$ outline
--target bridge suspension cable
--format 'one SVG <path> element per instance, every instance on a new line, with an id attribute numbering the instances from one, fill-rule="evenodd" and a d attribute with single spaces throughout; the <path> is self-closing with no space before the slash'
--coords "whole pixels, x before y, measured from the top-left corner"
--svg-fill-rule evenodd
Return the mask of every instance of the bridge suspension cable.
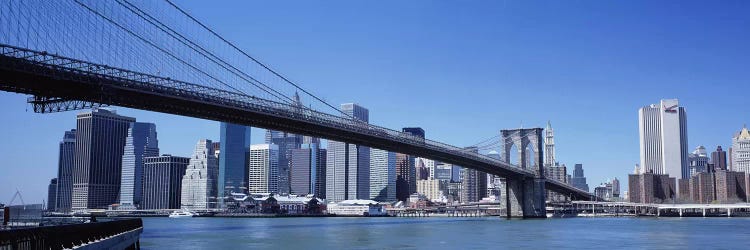
<path id="1" fill-rule="evenodd" d="M 166 2 L 180 12 L 213 35 L 246 57 L 270 72 L 292 86 L 306 94 L 312 97 L 316 100 L 331 108 L 336 111 L 346 116 L 351 116 L 346 113 L 313 94 L 308 91 L 286 77 L 282 75 L 265 64 L 261 62 L 252 56 L 248 53 L 238 47 L 233 43 L 229 41 L 209 27 L 178 6 L 170 0 L 165 0 Z"/>
<path id="2" fill-rule="evenodd" d="M 126 0 L 116 0 L 117 3 L 130 11 L 137 16 L 151 24 L 155 27 L 194 51 L 199 54 L 240 78 L 286 103 L 291 103 L 295 101 L 288 96 L 275 90 L 264 83 L 249 75 L 214 54 L 181 34 L 159 20 L 128 1 Z M 189 45 L 185 43 L 186 41 Z"/>

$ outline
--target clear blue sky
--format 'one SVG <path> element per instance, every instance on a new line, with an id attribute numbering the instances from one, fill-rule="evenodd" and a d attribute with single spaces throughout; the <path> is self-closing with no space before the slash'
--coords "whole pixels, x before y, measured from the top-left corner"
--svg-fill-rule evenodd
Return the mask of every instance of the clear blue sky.
<path id="1" fill-rule="evenodd" d="M 687 111 L 690 149 L 702 144 L 712 150 L 718 145 L 729 147 L 731 135 L 750 120 L 750 1 L 665 1 L 657 3 L 650 1 L 360 1 L 296 2 L 238 1 L 215 3 L 200 1 L 177 1 L 180 5 L 246 50 L 332 103 L 356 102 L 370 109 L 370 122 L 395 129 L 410 125 L 424 127 L 428 138 L 460 146 L 469 145 L 496 134 L 503 128 L 543 126 L 550 119 L 555 130 L 558 160 L 571 167 L 575 163 L 583 163 L 591 187 L 613 177 L 624 180 L 639 160 L 638 147 L 637 108 L 667 98 L 678 98 Z M 0 99 L 4 143 L 0 144 L 3 162 L 0 174 L 0 202 L 6 203 L 18 187 L 27 202 L 39 202 L 45 198 L 48 180 L 56 175 L 58 143 L 64 131 L 75 127 L 75 112 L 41 115 L 26 110 L 25 96 L 2 92 Z M 216 122 L 120 108 L 119 113 L 156 123 L 162 152 L 188 156 L 198 138 L 218 139 L 219 126 Z M 262 131 L 254 130 L 254 141 L 259 143 Z"/>

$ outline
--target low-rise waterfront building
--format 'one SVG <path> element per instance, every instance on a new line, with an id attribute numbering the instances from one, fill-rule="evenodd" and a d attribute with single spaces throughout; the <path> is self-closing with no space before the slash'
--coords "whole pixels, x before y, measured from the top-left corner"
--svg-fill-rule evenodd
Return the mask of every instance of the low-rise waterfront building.
<path id="1" fill-rule="evenodd" d="M 387 214 L 383 206 L 377 202 L 372 200 L 346 200 L 336 203 L 329 203 L 326 208 L 329 215 L 330 214 L 346 216 L 381 216 Z"/>

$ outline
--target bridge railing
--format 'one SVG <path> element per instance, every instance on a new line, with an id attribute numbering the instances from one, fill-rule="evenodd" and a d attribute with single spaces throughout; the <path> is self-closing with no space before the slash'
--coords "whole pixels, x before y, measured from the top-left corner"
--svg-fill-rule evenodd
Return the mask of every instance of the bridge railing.
<path id="1" fill-rule="evenodd" d="M 8 230 L 0 230 L 0 249 L 71 249 L 77 246 L 102 240 L 116 235 L 135 230 L 142 229 L 143 225 L 141 219 L 127 219 L 113 221 L 63 225 L 57 226 L 48 226 L 18 229 Z"/>
<path id="2" fill-rule="evenodd" d="M 521 175 L 534 175 L 534 171 L 527 169 L 522 169 L 515 165 L 455 146 L 419 137 L 406 133 L 374 125 L 352 118 L 338 116 L 318 111 L 299 105 L 293 105 L 269 100 L 253 96 L 220 89 L 137 72 L 46 53 L 8 45 L 0 45 L 0 54 L 6 56 L 24 60 L 50 70 L 46 72 L 32 72 L 39 74 L 49 74 L 54 77 L 69 77 L 79 81 L 91 81 L 95 79 L 102 79 L 112 80 L 119 83 L 117 87 L 130 88 L 177 97 L 227 106 L 233 108 L 240 108 L 288 119 L 292 119 L 306 122 L 313 121 L 320 125 L 372 136 L 416 146 L 467 158 L 495 166 L 502 167 Z M 70 73 L 65 76 L 59 72 Z M 92 79 L 83 79 L 88 76 Z"/>

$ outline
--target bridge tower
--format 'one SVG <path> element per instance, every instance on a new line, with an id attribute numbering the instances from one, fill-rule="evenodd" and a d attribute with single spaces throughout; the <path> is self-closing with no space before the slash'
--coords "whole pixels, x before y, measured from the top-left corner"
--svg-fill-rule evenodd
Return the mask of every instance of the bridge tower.
<path id="1" fill-rule="evenodd" d="M 536 128 L 522 129 L 501 130 L 501 137 L 503 148 L 502 157 L 506 162 L 510 163 L 510 157 L 512 153 L 517 153 L 519 161 L 518 166 L 523 169 L 529 169 L 535 172 L 535 177 L 507 177 L 505 183 L 505 202 L 507 217 L 538 218 L 542 218 L 546 217 L 545 204 L 545 181 L 543 163 L 544 159 L 543 154 L 543 128 Z M 510 152 L 514 147 L 519 150 L 516 152 Z"/>

